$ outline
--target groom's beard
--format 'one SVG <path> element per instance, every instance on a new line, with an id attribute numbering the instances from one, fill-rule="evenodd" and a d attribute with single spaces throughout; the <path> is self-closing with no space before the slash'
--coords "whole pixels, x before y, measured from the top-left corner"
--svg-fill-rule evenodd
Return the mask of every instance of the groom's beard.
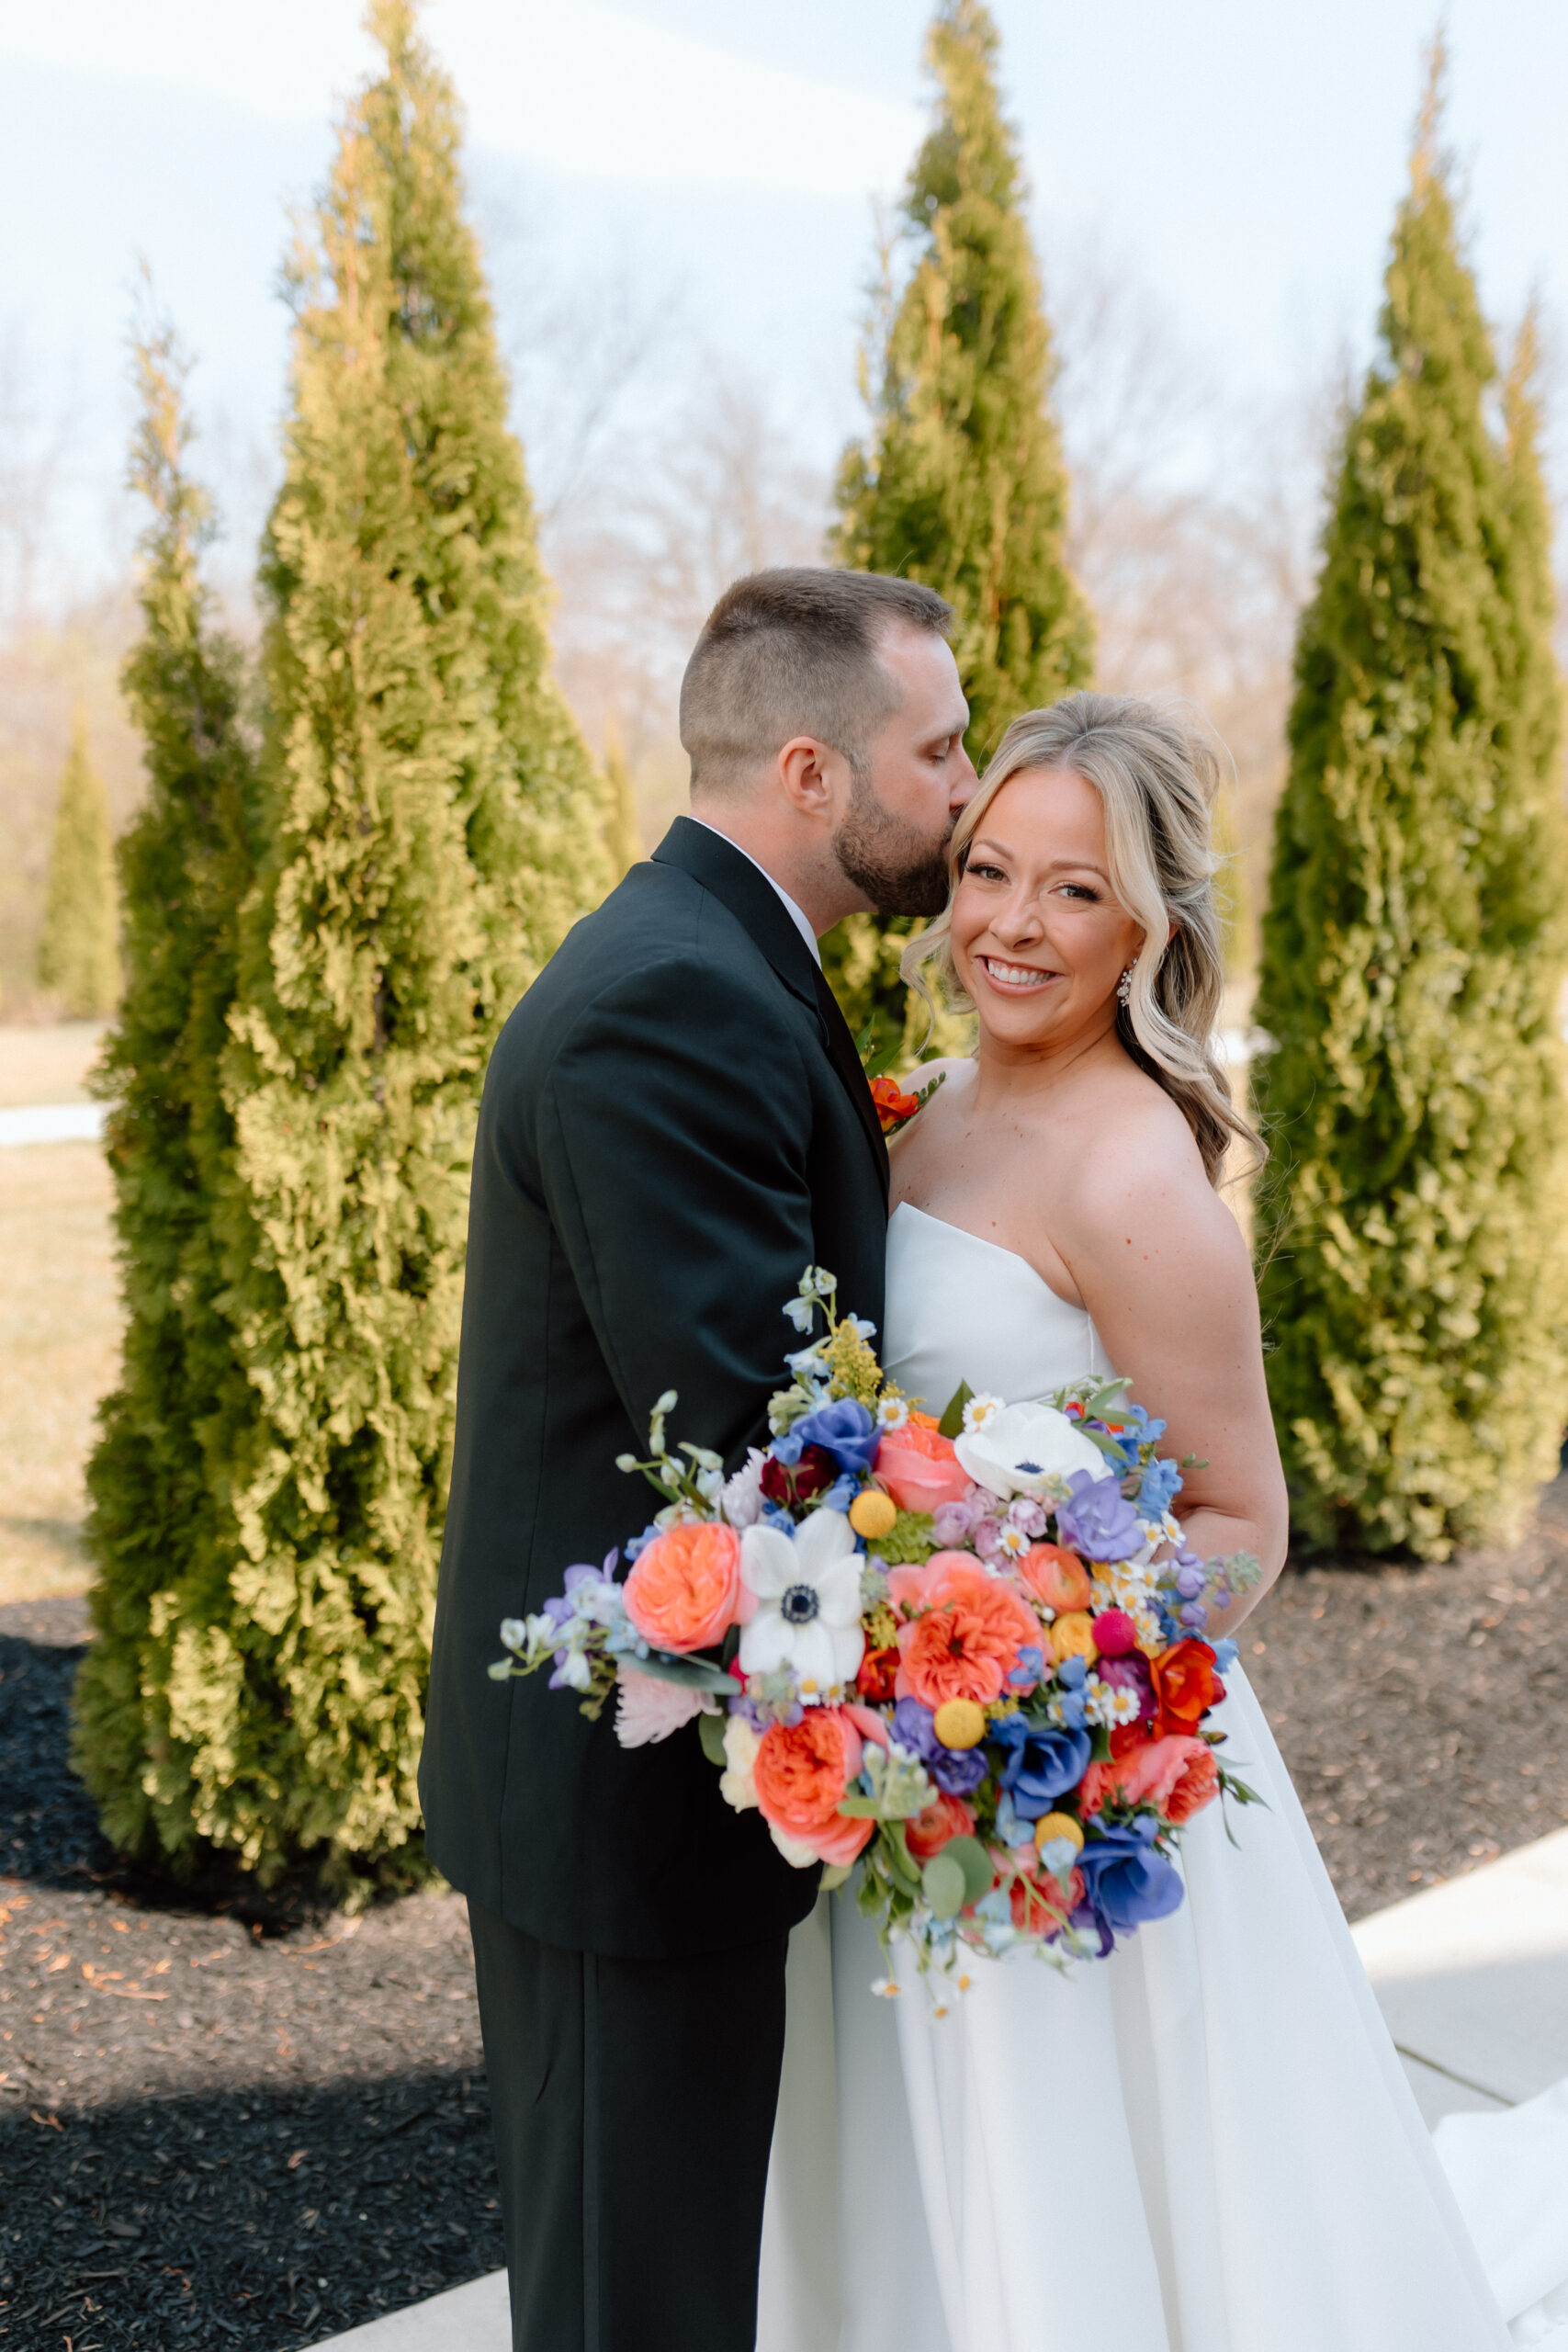
<path id="1" fill-rule="evenodd" d="M 949 892 L 946 835 L 934 843 L 906 820 L 890 813 L 876 797 L 869 786 L 857 776 L 844 820 L 833 838 L 832 848 L 841 871 L 884 916 L 935 916 L 946 907 Z"/>

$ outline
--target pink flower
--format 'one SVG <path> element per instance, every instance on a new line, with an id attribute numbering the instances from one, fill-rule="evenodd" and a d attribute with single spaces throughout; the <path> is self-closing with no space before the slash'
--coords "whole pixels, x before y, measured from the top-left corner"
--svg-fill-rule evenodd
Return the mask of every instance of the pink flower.
<path id="1" fill-rule="evenodd" d="M 899 1430 L 884 1434 L 875 1457 L 874 1475 L 901 1510 L 932 1513 L 940 1505 L 961 1501 L 969 1490 L 970 1478 L 958 1463 L 953 1442 L 911 1420 Z"/>
<path id="2" fill-rule="evenodd" d="M 712 1712 L 712 1702 L 702 1693 L 643 1672 L 625 1661 L 617 1668 L 616 1737 L 620 1745 L 628 1748 L 662 1740 L 703 1712 Z"/>
<path id="3" fill-rule="evenodd" d="M 1079 1802 L 1082 1812 L 1098 1812 L 1108 1801 L 1131 1805 L 1149 1804 L 1173 1819 L 1183 1819 L 1208 1801 L 1208 1795 L 1197 1796 L 1196 1783 L 1191 1792 L 1197 1802 L 1188 1802 L 1184 1785 L 1195 1770 L 1201 1782 L 1201 1759 L 1207 1759 L 1215 1788 L 1218 1782 L 1208 1744 L 1195 1737 L 1175 1735 L 1134 1746 L 1121 1757 L 1089 1764 L 1081 1784 Z M 1170 1811 L 1173 1799 L 1186 1806 L 1179 1814 Z"/>
<path id="4" fill-rule="evenodd" d="M 644 1546 L 624 1587 L 626 1611 L 639 1634 L 656 1648 L 675 1652 L 695 1651 L 718 1642 L 732 1623 L 740 1622 L 755 1606 L 750 1593 L 743 1593 L 739 1577 L 740 1540 L 732 1529 L 718 1522 L 671 1526 Z"/>

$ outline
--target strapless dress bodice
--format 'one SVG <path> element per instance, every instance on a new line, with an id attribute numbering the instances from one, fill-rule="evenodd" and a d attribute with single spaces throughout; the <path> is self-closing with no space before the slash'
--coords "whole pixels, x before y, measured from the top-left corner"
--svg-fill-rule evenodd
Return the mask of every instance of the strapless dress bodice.
<path id="1" fill-rule="evenodd" d="M 1019 1255 L 904 1203 L 895 1210 L 888 1228 L 886 1319 L 881 1360 L 889 1377 L 924 1409 L 940 1415 L 961 1382 L 1012 1403 L 1039 1399 L 1083 1377 L 1110 1373 L 1110 1361 L 1088 1311 L 1069 1305 Z"/>

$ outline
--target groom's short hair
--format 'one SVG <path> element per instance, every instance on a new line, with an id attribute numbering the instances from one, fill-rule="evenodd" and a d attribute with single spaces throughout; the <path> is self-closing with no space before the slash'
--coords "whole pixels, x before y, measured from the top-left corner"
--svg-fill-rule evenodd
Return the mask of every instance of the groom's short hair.
<path id="1" fill-rule="evenodd" d="M 680 737 L 692 763 L 692 789 L 725 790 L 743 784 L 795 736 L 810 736 L 839 750 L 859 774 L 869 740 L 899 703 L 897 684 L 877 657 L 880 643 L 890 628 L 907 627 L 946 637 L 953 617 L 953 606 L 928 586 L 898 577 L 824 568 L 791 567 L 765 571 L 739 579 L 725 592 L 707 618 L 684 673 L 680 700 Z"/>

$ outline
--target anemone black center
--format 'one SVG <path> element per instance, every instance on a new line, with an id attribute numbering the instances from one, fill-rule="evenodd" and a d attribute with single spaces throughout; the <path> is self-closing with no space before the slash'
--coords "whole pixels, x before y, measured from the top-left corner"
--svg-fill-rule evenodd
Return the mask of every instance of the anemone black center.
<path id="1" fill-rule="evenodd" d="M 780 1612 L 786 1622 L 795 1625 L 805 1624 L 816 1619 L 819 1612 L 819 1597 L 812 1585 L 797 1584 L 786 1589 L 780 1600 Z"/>
<path id="2" fill-rule="evenodd" d="M 1042 1475 L 1042 1465 L 1030 1461 L 1021 1461 L 1015 1466 L 1017 1470 L 1028 1475 Z"/>

